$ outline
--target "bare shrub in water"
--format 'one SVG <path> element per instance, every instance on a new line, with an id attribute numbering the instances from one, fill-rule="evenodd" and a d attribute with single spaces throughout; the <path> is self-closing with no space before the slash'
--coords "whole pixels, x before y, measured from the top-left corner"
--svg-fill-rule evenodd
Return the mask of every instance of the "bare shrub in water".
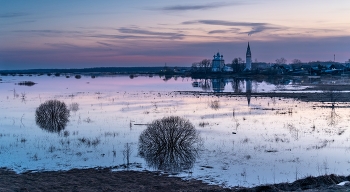
<path id="1" fill-rule="evenodd" d="M 50 132 L 59 132 L 65 128 L 69 119 L 70 113 L 65 103 L 57 100 L 49 100 L 39 106 L 36 110 L 35 116 L 37 125 L 46 130 Z"/>
<path id="2" fill-rule="evenodd" d="M 186 119 L 176 116 L 172 116 L 166 117 L 154 121 L 146 127 L 148 128 L 142 132 L 139 138 L 139 145 L 138 152 L 140 156 L 144 158 L 149 166 L 160 170 L 172 172 L 178 172 L 183 170 L 192 168 L 198 153 L 198 145 L 201 140 L 198 133 L 193 125 Z"/>
<path id="3" fill-rule="evenodd" d="M 199 125 L 201 127 L 205 127 L 206 126 L 210 124 L 207 122 L 200 122 Z"/>
<path id="4" fill-rule="evenodd" d="M 126 166 L 129 167 L 130 163 L 130 157 L 132 153 L 132 149 L 130 144 L 128 143 L 127 142 L 124 146 L 123 154 L 124 158 L 126 161 Z"/>
<path id="5" fill-rule="evenodd" d="M 210 103 L 210 107 L 215 110 L 218 110 L 220 108 L 220 104 L 218 100 L 214 100 L 216 101 L 211 101 Z"/>
<path id="6" fill-rule="evenodd" d="M 37 83 L 35 83 L 31 81 L 21 81 L 23 82 L 19 82 L 18 85 L 31 86 L 35 85 Z"/>
<path id="7" fill-rule="evenodd" d="M 77 79 L 81 79 L 81 75 L 75 75 L 76 80 Z"/>
<path id="8" fill-rule="evenodd" d="M 69 105 L 69 110 L 75 112 L 79 110 L 79 104 L 75 102 Z"/>

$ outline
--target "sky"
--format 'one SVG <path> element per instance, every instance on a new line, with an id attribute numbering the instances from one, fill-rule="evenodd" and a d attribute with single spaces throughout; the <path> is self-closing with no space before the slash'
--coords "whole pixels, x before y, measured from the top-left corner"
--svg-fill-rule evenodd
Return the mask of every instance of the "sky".
<path id="1" fill-rule="evenodd" d="M 286 58 L 289 64 L 294 59 L 299 59 L 304 62 L 320 60 L 325 61 L 334 60 L 334 55 L 337 62 L 344 62 L 350 60 L 350 0 L 245 0 L 225 0 L 221 1 L 205 0 L 129 0 L 125 1 L 119 0 L 98 1 L 94 0 L 0 0 L 0 70 L 5 69 L 76 68 L 101 67 L 165 66 L 190 66 L 194 62 L 204 59 L 211 59 L 215 53 L 220 52 L 224 57 L 226 63 L 231 63 L 234 58 L 239 57 L 244 59 L 248 41 L 251 48 L 253 61 L 272 62 L 281 57 Z"/>

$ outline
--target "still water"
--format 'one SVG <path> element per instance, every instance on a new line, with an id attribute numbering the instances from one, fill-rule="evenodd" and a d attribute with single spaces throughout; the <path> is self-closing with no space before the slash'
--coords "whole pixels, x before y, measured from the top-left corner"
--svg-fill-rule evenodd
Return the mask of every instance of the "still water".
<path id="1" fill-rule="evenodd" d="M 180 91 L 235 92 L 268 92 L 296 90 L 306 87 L 289 82 L 284 82 L 277 85 L 264 81 L 244 80 L 216 80 L 204 81 L 187 78 L 167 79 L 156 77 L 145 77 L 141 76 L 131 79 L 127 76 L 110 76 L 93 78 L 83 75 L 81 79 L 49 76 L 3 76 L 0 85 L 0 166 L 19 172 L 49 170 L 66 170 L 74 168 L 103 167 L 112 167 L 116 166 L 115 170 L 162 170 L 175 172 L 179 177 L 200 179 L 206 182 L 228 186 L 252 186 L 270 183 L 289 182 L 311 175 L 315 176 L 334 173 L 344 175 L 349 175 L 350 165 L 349 102 L 305 102 L 295 99 L 271 97 L 228 96 L 218 96 L 214 94 L 200 95 L 190 93 L 184 94 Z M 167 166 L 157 166 L 158 159 L 139 154 L 139 137 L 152 121 L 170 116 L 177 116 L 189 120 L 198 132 L 200 138 L 195 147 L 195 154 L 180 153 L 184 156 L 189 155 L 184 162 L 167 161 Z M 36 110 L 48 100 L 57 100 L 65 103 L 70 110 L 68 121 L 62 126 L 54 129 L 36 122 Z M 37 84 L 31 86 L 21 86 L 17 84 L 23 81 L 32 81 Z M 167 169 L 164 167 L 174 167 L 176 163 L 176 169 Z M 120 166 L 129 162 L 130 167 Z M 151 163 L 149 159 L 156 160 Z"/>

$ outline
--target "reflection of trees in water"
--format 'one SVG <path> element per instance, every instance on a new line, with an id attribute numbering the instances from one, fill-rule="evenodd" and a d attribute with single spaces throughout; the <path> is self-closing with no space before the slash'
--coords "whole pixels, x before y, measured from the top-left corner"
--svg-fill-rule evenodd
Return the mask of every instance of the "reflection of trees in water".
<path id="1" fill-rule="evenodd" d="M 340 117 L 335 111 L 335 109 L 334 105 L 332 105 L 331 110 L 331 112 L 328 118 L 327 117 L 328 123 L 328 125 L 333 127 L 335 126 L 339 123 Z"/>
<path id="2" fill-rule="evenodd" d="M 35 116 L 37 125 L 46 130 L 50 132 L 59 132 L 65 128 L 69 119 L 68 119 L 70 114 L 65 103 L 57 100 L 49 100 L 39 106 L 36 110 Z"/>
<path id="3" fill-rule="evenodd" d="M 256 81 L 254 81 L 254 93 L 257 93 L 258 91 L 258 82 Z"/>
<path id="4" fill-rule="evenodd" d="M 211 84 L 208 79 L 202 79 L 200 84 L 203 91 L 210 91 L 211 89 Z"/>
<path id="5" fill-rule="evenodd" d="M 174 76 L 170 75 L 165 75 L 163 79 L 164 82 L 165 80 L 165 82 L 169 80 Z"/>
<path id="6" fill-rule="evenodd" d="M 148 128 L 142 132 L 139 138 L 139 147 L 138 152 L 140 156 L 144 158 L 149 166 L 160 170 L 174 172 L 178 172 L 183 170 L 192 168 L 196 158 L 198 150 L 197 145 L 199 144 L 200 140 L 198 133 L 194 127 L 188 120 L 175 116 L 168 117 L 165 117 L 154 121 L 146 127 Z"/>
<path id="7" fill-rule="evenodd" d="M 328 123 L 328 125 L 333 127 L 337 125 L 339 123 L 340 117 L 336 112 L 335 109 L 335 105 L 339 98 L 341 93 L 338 91 L 331 90 L 327 90 L 323 92 L 323 94 L 326 98 L 325 100 L 329 102 L 330 102 L 331 106 L 331 112 L 329 116 L 327 117 Z"/>
<path id="8" fill-rule="evenodd" d="M 241 93 L 242 91 L 242 85 L 243 81 L 242 83 L 239 79 L 235 78 L 231 83 L 232 84 L 232 88 L 235 93 Z"/>
<path id="9" fill-rule="evenodd" d="M 275 106 L 276 104 L 276 98 L 275 97 L 271 97 L 271 101 Z"/>
<path id="10" fill-rule="evenodd" d="M 325 96 L 326 98 L 325 100 L 329 102 L 331 102 L 333 108 L 336 101 L 337 103 L 339 96 L 340 98 L 341 92 L 332 90 L 325 90 L 327 91 L 323 91 L 324 98 Z"/>
<path id="11" fill-rule="evenodd" d="M 293 123 L 288 123 L 285 125 L 286 127 L 289 131 L 293 139 L 294 138 L 295 140 L 299 140 L 299 130 L 295 127 Z"/>

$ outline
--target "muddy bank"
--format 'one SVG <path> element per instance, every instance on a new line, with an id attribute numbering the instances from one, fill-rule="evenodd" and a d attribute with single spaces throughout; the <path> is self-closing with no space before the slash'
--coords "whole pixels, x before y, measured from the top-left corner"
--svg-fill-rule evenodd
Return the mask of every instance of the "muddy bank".
<path id="1" fill-rule="evenodd" d="M 57 171 L 17 174 L 11 171 L 2 169 L 0 172 L 0 191 L 85 191 L 83 192 L 92 191 L 230 191 L 217 186 L 212 186 L 196 180 L 186 181 L 179 178 L 171 177 L 154 172 L 143 172 L 129 171 L 111 172 L 110 169 L 75 169 L 67 171 Z"/>
<path id="2" fill-rule="evenodd" d="M 339 186 L 338 183 L 349 180 L 350 176 L 346 177 L 332 175 L 316 177 L 310 177 L 290 183 L 286 183 L 262 186 L 251 188 L 246 188 L 234 187 L 229 189 L 214 185 L 209 185 L 197 180 L 184 180 L 174 177 L 168 177 L 168 175 L 157 172 L 151 172 L 147 171 L 143 172 L 131 171 L 112 172 L 109 168 L 104 169 L 75 169 L 67 171 L 56 171 L 16 174 L 15 172 L 4 169 L 0 169 L 0 191 L 253 191 L 299 191 L 303 190 L 310 191 L 350 191 L 350 185 Z"/>

